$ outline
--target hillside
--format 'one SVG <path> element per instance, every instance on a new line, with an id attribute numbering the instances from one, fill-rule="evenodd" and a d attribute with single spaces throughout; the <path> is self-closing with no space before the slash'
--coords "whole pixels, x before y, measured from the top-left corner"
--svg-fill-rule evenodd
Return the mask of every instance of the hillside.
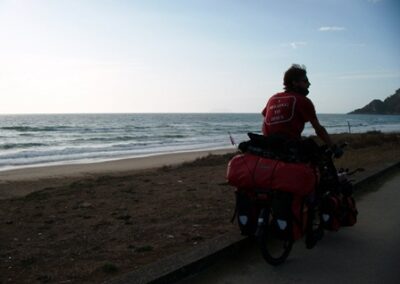
<path id="1" fill-rule="evenodd" d="M 376 99 L 372 101 L 368 104 L 362 108 L 354 110 L 348 114 L 400 114 L 400 89 L 398 89 L 394 94 L 388 97 L 383 101 Z"/>

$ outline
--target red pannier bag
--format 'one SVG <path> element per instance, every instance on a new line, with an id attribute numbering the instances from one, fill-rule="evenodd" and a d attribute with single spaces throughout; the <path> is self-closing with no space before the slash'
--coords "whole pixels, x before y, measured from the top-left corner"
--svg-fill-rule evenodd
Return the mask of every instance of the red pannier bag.
<path id="1" fill-rule="evenodd" d="M 229 162 L 226 176 L 229 184 L 241 190 L 248 191 L 261 190 L 263 189 L 268 190 L 272 189 L 292 193 L 303 196 L 308 194 L 315 190 L 317 179 L 316 170 L 311 165 L 303 163 L 290 163 L 261 157 L 246 153 L 234 156 Z"/>
<path id="2" fill-rule="evenodd" d="M 229 184 L 241 190 L 245 189 L 254 189 L 255 184 L 254 181 L 253 174 L 257 165 L 259 159 L 260 158 L 254 155 L 242 154 L 238 154 L 233 157 L 228 164 L 227 173 L 226 177 Z"/>
<path id="3" fill-rule="evenodd" d="M 353 226 L 357 221 L 357 217 L 358 211 L 357 211 L 355 202 L 353 197 L 349 196 L 336 195 L 332 195 L 326 197 L 323 201 L 321 208 L 322 223 L 325 229 L 332 231 L 338 231 L 340 227 L 345 226 Z"/>
<path id="4" fill-rule="evenodd" d="M 358 210 L 357 210 L 355 201 L 353 197 L 349 196 L 345 196 L 342 201 L 342 205 L 343 215 L 341 222 L 341 226 L 353 226 L 357 221 Z"/>
<path id="5" fill-rule="evenodd" d="M 293 227 L 292 232 L 293 240 L 297 240 L 301 238 L 302 238 L 306 231 L 307 222 L 308 216 L 308 208 L 304 199 L 304 198 L 295 196 L 293 199 L 291 208 L 292 210 L 293 217 L 292 224 L 293 222 Z"/>

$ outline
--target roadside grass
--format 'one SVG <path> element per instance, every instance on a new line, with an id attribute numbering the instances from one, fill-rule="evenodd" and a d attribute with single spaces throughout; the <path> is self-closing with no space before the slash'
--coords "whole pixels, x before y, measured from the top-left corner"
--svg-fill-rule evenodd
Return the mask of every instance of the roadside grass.
<path id="1" fill-rule="evenodd" d="M 397 160 L 400 161 L 400 132 L 390 133 L 383 133 L 379 131 L 372 131 L 364 133 L 356 133 L 350 134 L 348 133 L 332 134 L 331 137 L 334 143 L 338 145 L 347 144 L 344 155 L 339 159 L 335 159 L 335 164 L 337 168 L 348 168 L 351 170 L 361 167 L 366 169 L 366 173 L 355 175 L 358 176 L 362 176 L 376 170 L 377 164 L 377 159 L 381 161 L 390 160 L 397 157 Z M 221 159 L 228 161 L 236 154 L 234 153 L 230 153 L 222 156 L 211 155 L 186 164 L 186 166 L 189 165 L 197 166 L 221 163 Z M 320 145 L 324 144 L 317 136 L 310 136 Z M 390 162 L 386 165 L 390 167 Z"/>
<path id="2" fill-rule="evenodd" d="M 332 135 L 333 142 L 339 145 L 344 143 L 348 143 L 348 147 L 352 149 L 357 149 L 369 147 L 374 146 L 378 146 L 386 144 L 400 145 L 400 133 L 384 133 L 377 131 L 369 131 L 371 132 L 363 133 L 348 134 L 346 133 L 340 134 L 336 134 Z"/>

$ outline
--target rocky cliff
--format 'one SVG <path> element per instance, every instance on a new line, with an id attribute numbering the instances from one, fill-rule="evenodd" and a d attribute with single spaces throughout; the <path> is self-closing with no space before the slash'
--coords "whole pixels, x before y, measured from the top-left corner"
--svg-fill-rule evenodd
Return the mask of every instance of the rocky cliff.
<path id="1" fill-rule="evenodd" d="M 400 114 L 400 89 L 398 89 L 394 94 L 388 97 L 383 101 L 376 99 L 372 101 L 368 104 L 362 108 L 354 110 L 348 114 Z"/>

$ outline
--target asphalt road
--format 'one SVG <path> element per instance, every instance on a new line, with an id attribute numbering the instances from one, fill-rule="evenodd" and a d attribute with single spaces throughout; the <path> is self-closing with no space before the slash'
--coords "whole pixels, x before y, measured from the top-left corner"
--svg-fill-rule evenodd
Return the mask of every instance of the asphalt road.
<path id="1" fill-rule="evenodd" d="M 290 256 L 284 264 L 278 267 L 272 267 L 264 261 L 256 246 L 251 246 L 248 251 L 242 253 L 236 257 L 224 260 L 199 274 L 179 282 L 180 284 L 215 283 L 231 284 L 236 283 L 305 283 L 309 284 L 316 283 L 382 283 L 386 284 L 395 283 L 400 283 L 400 172 L 396 173 L 377 190 L 364 195 L 357 202 L 359 212 L 358 223 L 352 228 L 343 228 L 337 232 L 327 232 L 321 241 L 313 250 L 307 250 L 303 240 L 296 242 Z"/>

